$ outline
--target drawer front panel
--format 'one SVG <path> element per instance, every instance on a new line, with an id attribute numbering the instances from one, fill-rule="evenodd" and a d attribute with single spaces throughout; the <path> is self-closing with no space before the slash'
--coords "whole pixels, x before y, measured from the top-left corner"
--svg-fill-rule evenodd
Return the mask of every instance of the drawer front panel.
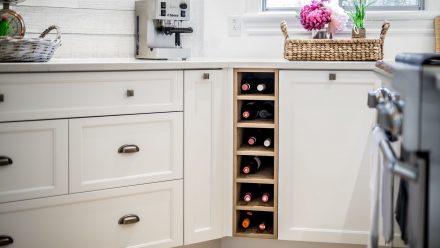
<path id="1" fill-rule="evenodd" d="M 64 118 L 92 116 L 160 112 L 183 110 L 183 71 L 167 71 L 165 72 L 105 72 L 77 73 L 5 74 L 0 77 L 0 94 L 3 95 L 3 100 L 0 104 L 0 121 L 9 121 L 39 119 Z"/>
<path id="2" fill-rule="evenodd" d="M 160 114 L 91 118 L 69 120 L 70 174 L 70 192 L 78 192 L 124 186 L 168 180 L 179 179 L 183 177 L 183 113 L 165 113 Z M 127 144 L 127 148 L 122 148 Z"/>
<path id="3" fill-rule="evenodd" d="M 181 181 L 168 182 L 94 192 L 58 197 L 44 201 L 40 200 L 34 200 L 18 203 L 6 204 L 6 206 L 0 206 L 0 235 L 8 235 L 14 240 L 13 244 L 7 247 L 15 248 L 36 247 L 54 248 L 103 247 L 109 248 L 132 247 L 144 247 L 165 248 L 183 245 L 183 185 Z M 140 221 L 123 225 L 118 222 L 125 215 L 136 215 Z"/>
<path id="4" fill-rule="evenodd" d="M 0 164 L 0 202 L 4 202 L 21 200 L 55 195 L 66 194 L 68 186 L 68 122 L 65 120 L 58 120 L 54 121 L 41 121 L 21 123 L 6 123 L 0 124 Z"/>

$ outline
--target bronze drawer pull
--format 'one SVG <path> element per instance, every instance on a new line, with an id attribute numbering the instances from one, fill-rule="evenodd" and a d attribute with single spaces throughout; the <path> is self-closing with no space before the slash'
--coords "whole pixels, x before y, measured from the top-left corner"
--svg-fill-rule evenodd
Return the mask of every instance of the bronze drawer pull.
<path id="1" fill-rule="evenodd" d="M 128 90 L 127 89 L 126 96 L 129 97 L 134 97 L 135 93 L 134 90 L 130 90 L 132 89 Z"/>
<path id="2" fill-rule="evenodd" d="M 14 241 L 12 237 L 5 235 L 0 235 L 0 246 L 7 246 L 13 243 Z"/>
<path id="3" fill-rule="evenodd" d="M 7 166 L 13 164 L 13 160 L 11 158 L 4 156 L 0 156 L 0 166 Z"/>
<path id="4" fill-rule="evenodd" d="M 333 81 L 337 79 L 337 77 L 336 73 L 330 73 L 329 76 L 329 80 Z"/>
<path id="5" fill-rule="evenodd" d="M 128 154 L 129 153 L 135 153 L 140 151 L 140 148 L 136 145 L 125 145 L 121 146 L 118 150 L 118 153 L 124 153 Z"/>
<path id="6" fill-rule="evenodd" d="M 126 225 L 138 223 L 140 220 L 139 216 L 132 214 L 128 214 L 130 215 L 126 215 L 120 218 L 118 222 L 119 225 Z"/>

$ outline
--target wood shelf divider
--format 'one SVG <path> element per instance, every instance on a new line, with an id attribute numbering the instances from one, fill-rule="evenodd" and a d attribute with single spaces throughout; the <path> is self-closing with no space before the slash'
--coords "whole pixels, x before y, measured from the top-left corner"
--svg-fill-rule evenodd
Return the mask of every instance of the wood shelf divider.
<path id="1" fill-rule="evenodd" d="M 278 139 L 279 134 L 278 125 L 279 118 L 278 113 L 279 103 L 278 96 L 279 73 L 277 69 L 234 69 L 234 93 L 233 97 L 234 117 L 234 140 L 233 157 L 234 155 L 233 196 L 233 235 L 236 237 L 242 237 L 268 239 L 278 239 Z M 245 121 L 241 120 L 241 107 L 244 101 L 274 101 L 274 120 L 253 120 Z M 260 147 L 252 147 L 242 144 L 243 130 L 248 128 L 270 129 L 274 129 L 274 146 L 270 148 Z M 252 76 L 273 79 L 274 87 L 274 93 L 266 95 L 262 94 L 241 94 L 241 80 L 247 73 Z M 263 232 L 257 232 L 256 227 L 245 229 L 241 228 L 240 211 L 250 211 L 272 213 L 273 219 L 271 220 L 273 225 Z M 269 184 L 273 185 L 273 195 L 271 201 L 267 203 L 263 203 L 259 198 L 247 203 L 240 199 L 241 193 L 241 184 Z M 261 170 L 254 174 L 246 175 L 240 173 L 241 164 L 241 156 L 252 156 L 273 157 L 273 166 L 265 166 Z"/>

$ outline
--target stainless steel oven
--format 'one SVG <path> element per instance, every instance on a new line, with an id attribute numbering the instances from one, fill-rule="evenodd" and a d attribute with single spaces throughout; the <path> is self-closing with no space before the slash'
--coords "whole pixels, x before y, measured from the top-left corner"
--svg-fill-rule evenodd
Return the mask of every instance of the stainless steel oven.
<path id="1" fill-rule="evenodd" d="M 381 140 L 379 144 L 386 161 L 386 168 L 402 179 L 401 180 L 397 201 L 395 205 L 396 218 L 402 231 L 402 238 L 411 248 L 434 247 L 440 247 L 440 54 L 401 54 L 396 57 L 396 62 L 390 63 L 378 62 L 376 72 L 384 79 L 384 87 L 370 93 L 368 97 L 368 107 L 377 109 L 377 125 L 383 130 L 385 139 Z M 399 140 L 401 144 L 399 156 L 397 156 L 390 143 Z"/>

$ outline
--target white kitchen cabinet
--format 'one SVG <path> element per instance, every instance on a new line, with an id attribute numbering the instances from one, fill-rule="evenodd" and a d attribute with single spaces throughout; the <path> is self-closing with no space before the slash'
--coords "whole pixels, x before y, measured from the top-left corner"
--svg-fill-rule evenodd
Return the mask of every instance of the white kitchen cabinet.
<path id="1" fill-rule="evenodd" d="M 223 127 L 224 101 L 223 89 L 224 85 L 224 72 L 221 70 L 197 71 L 185 71 L 185 83 L 184 90 L 185 94 L 184 109 L 185 124 L 184 129 L 185 136 L 184 149 L 185 167 L 184 172 L 185 218 L 185 244 L 189 244 L 216 239 L 223 237 L 223 217 L 224 207 L 232 207 L 224 205 L 223 197 L 224 183 L 224 166 L 231 162 L 225 161 L 223 153 L 224 142 L 229 139 L 224 137 Z"/>
<path id="2" fill-rule="evenodd" d="M 173 111 L 183 111 L 183 71 L 148 71 L 124 72 L 95 72 L 63 73 L 38 73 L 2 74 L 0 78 L 0 94 L 4 97 L 0 104 L 0 122 L 8 121 L 80 117 L 110 115 L 132 114 Z"/>
<path id="3" fill-rule="evenodd" d="M 0 203 L 27 199 L 67 194 L 68 188 L 68 124 L 67 120 L 54 120 L 50 121 L 19 122 L 11 123 L 0 123 Z"/>
<path id="4" fill-rule="evenodd" d="M 179 246 L 183 245 L 183 184 L 181 180 L 128 187 L 68 195 L 59 197 L 0 204 L 0 235 L 7 235 L 13 240 L 12 244 L 5 247 L 12 248 L 40 247 L 49 248 L 80 248 L 95 247 L 116 248 L 127 247 L 150 248 L 166 248 Z"/>
<path id="5" fill-rule="evenodd" d="M 179 112 L 167 113 L 124 116 L 83 118 L 69 120 L 69 180 L 71 193 L 125 186 L 169 180 L 181 179 L 183 175 L 183 114 Z"/>
<path id="6" fill-rule="evenodd" d="M 366 107 L 367 93 L 380 84 L 372 72 L 356 71 L 287 71 L 280 71 L 279 144 L 279 239 L 286 240 L 339 243 L 366 244 L 369 230 L 369 166 L 362 163 L 369 133 L 374 123 L 374 113 Z"/>

